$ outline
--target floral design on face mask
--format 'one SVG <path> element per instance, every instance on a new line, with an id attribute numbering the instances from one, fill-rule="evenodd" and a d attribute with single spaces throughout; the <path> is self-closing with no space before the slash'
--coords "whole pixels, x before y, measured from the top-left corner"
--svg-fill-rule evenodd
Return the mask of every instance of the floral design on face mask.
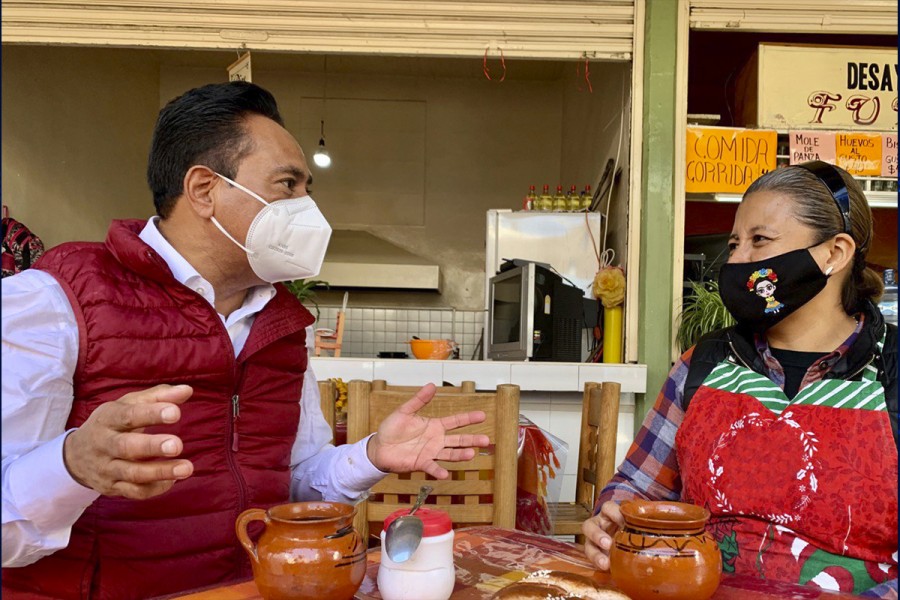
<path id="1" fill-rule="evenodd" d="M 766 301 L 765 313 L 770 314 L 777 313 L 785 306 L 774 298 L 774 294 L 777 288 L 775 284 L 778 280 L 777 274 L 771 269 L 763 268 L 752 273 L 747 283 L 747 289 Z"/>

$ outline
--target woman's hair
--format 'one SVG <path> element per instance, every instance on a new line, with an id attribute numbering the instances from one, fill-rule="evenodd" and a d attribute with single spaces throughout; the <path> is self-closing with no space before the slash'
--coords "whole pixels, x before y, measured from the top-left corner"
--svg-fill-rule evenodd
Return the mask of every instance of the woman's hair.
<path id="1" fill-rule="evenodd" d="M 794 216 L 802 223 L 816 232 L 815 244 L 821 243 L 843 232 L 844 226 L 840 210 L 828 187 L 811 172 L 801 167 L 789 166 L 774 170 L 755 180 L 745 192 L 744 197 L 756 192 L 767 191 L 785 193 L 794 200 Z M 872 213 L 865 195 L 860 186 L 852 176 L 840 167 L 834 166 L 835 171 L 840 175 L 847 187 L 850 203 L 850 234 L 856 245 L 851 272 L 842 289 L 842 302 L 844 310 L 850 315 L 859 311 L 862 303 L 866 301 L 877 303 L 883 293 L 884 287 L 881 279 L 876 272 L 866 266 L 866 256 L 872 244 L 874 234 Z"/>

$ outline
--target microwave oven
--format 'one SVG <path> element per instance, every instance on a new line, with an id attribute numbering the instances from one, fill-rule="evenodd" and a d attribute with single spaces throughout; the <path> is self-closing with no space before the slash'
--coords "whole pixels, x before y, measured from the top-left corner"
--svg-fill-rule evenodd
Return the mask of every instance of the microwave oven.
<path id="1" fill-rule="evenodd" d="M 582 362 L 582 331 L 586 326 L 585 313 L 586 303 L 597 303 L 585 299 L 581 290 L 565 283 L 561 277 L 546 267 L 530 262 L 516 261 L 518 265 L 502 271 L 489 280 L 488 330 L 486 337 L 488 358 L 495 360 L 522 360 L 564 362 Z"/>

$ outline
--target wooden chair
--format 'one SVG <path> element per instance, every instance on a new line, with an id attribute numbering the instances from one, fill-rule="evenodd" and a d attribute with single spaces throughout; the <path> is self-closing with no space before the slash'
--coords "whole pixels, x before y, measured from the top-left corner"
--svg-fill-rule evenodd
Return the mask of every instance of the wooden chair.
<path id="1" fill-rule="evenodd" d="M 393 391 L 408 392 L 415 393 L 423 386 L 413 386 L 391 385 L 387 384 L 385 380 L 372 380 L 372 391 Z M 446 393 L 460 392 L 467 393 L 474 393 L 476 389 L 474 381 L 462 381 L 460 386 L 439 386 L 435 389 L 437 394 Z"/>
<path id="2" fill-rule="evenodd" d="M 321 409 L 326 421 L 331 428 L 332 434 L 331 444 L 335 442 L 335 427 L 336 423 L 335 404 L 336 387 L 333 381 L 327 380 L 322 381 L 318 381 L 318 387 L 320 395 L 320 403 Z"/>
<path id="3" fill-rule="evenodd" d="M 586 382 L 584 392 L 575 502 L 549 503 L 549 507 L 554 535 L 575 535 L 576 542 L 584 544 L 581 526 L 584 521 L 592 516 L 594 507 L 602 489 L 615 473 L 615 459 L 619 404 L 621 387 L 619 383 L 607 382 L 602 383 Z"/>
<path id="4" fill-rule="evenodd" d="M 348 302 L 348 292 L 345 292 L 341 309 L 337 312 L 335 328 L 330 334 L 326 332 L 331 330 L 317 329 L 315 333 L 314 355 L 320 357 L 322 350 L 332 350 L 334 357 L 340 357 L 345 324 L 346 310 Z"/>
<path id="5" fill-rule="evenodd" d="M 315 356 L 320 356 L 323 350 L 331 350 L 334 357 L 341 357 L 342 340 L 344 332 L 345 312 L 342 311 L 337 313 L 335 329 L 333 333 L 323 333 L 317 329 L 315 335 L 315 339 L 314 352 Z"/>
<path id="6" fill-rule="evenodd" d="M 335 405 L 336 387 L 332 381 L 327 380 L 318 382 L 320 397 L 320 405 L 323 414 L 332 431 L 331 443 L 334 444 L 337 438 Z M 422 386 L 399 386 L 389 385 L 383 380 L 373 380 L 372 389 L 378 391 L 388 391 L 405 392 L 411 394 L 417 392 Z M 446 386 L 438 387 L 436 393 L 457 392 L 466 392 L 471 393 L 475 392 L 475 383 L 471 381 L 463 381 L 460 386 Z"/>
<path id="7" fill-rule="evenodd" d="M 511 529 L 515 528 L 519 386 L 506 384 L 489 393 L 459 392 L 440 392 L 420 412 L 423 416 L 434 417 L 481 409 L 486 413 L 486 422 L 461 428 L 452 433 L 487 434 L 494 448 L 484 449 L 471 460 L 464 462 L 440 462 L 452 474 L 448 480 L 436 480 L 422 472 L 399 475 L 390 474 L 372 488 L 369 498 L 361 503 L 353 524 L 366 540 L 370 530 L 375 537 L 380 532 L 384 518 L 396 510 L 410 507 L 421 486 L 427 481 L 434 488 L 426 503 L 430 507 L 446 511 L 456 527 L 475 524 L 490 524 Z M 348 384 L 348 444 L 358 441 L 377 429 L 382 420 L 411 397 L 409 391 L 376 390 L 371 382 L 355 380 Z"/>

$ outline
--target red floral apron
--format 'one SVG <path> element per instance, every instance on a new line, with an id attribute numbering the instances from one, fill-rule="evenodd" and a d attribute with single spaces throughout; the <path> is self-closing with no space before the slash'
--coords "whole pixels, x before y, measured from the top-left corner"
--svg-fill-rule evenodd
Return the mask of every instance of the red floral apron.
<path id="1" fill-rule="evenodd" d="M 723 361 L 713 370 L 695 394 L 675 439 L 683 486 L 683 500 L 707 507 L 712 515 L 708 528 L 719 543 L 725 571 L 752 575 L 794 583 L 814 585 L 824 589 L 859 593 L 897 575 L 898 523 L 898 457 L 885 404 L 884 391 L 871 364 L 865 368 L 862 381 L 824 380 L 807 385 L 790 402 L 780 388 L 769 379 L 731 361 Z"/>

